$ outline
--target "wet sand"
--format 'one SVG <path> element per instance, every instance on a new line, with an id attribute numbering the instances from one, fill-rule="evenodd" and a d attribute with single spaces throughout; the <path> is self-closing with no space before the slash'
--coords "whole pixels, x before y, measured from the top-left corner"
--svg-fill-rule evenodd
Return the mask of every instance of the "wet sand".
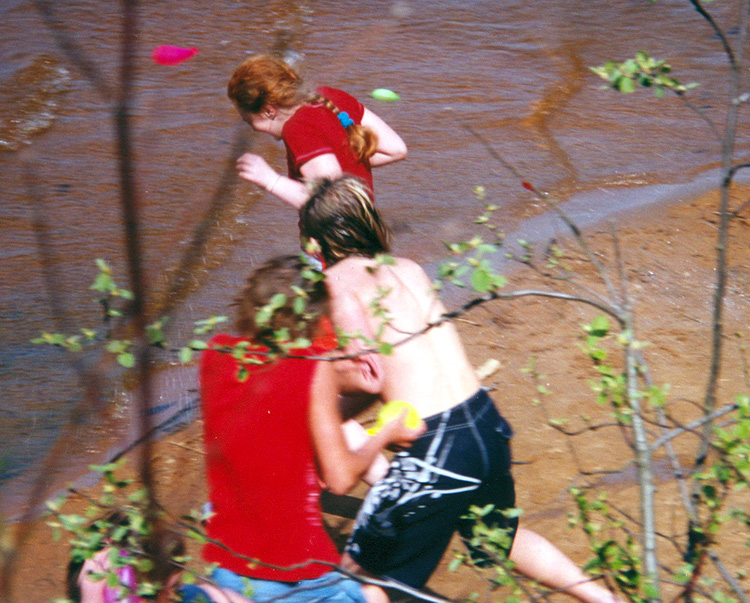
<path id="1" fill-rule="evenodd" d="M 521 523 L 545 535 L 580 564 L 590 558 L 582 531 L 567 528 L 567 515 L 573 508 L 566 489 L 573 484 L 597 484 L 624 512 L 637 513 L 637 492 L 627 462 L 631 455 L 616 429 L 593 430 L 575 438 L 565 437 L 546 423 L 545 417 L 569 419 L 567 427 L 573 431 L 586 423 L 606 423 L 609 409 L 599 407 L 588 383 L 596 377 L 577 343 L 581 324 L 592 319 L 598 312 L 580 304 L 537 298 L 524 298 L 514 301 L 497 301 L 477 308 L 457 321 L 475 367 L 494 359 L 501 367 L 484 381 L 515 431 L 514 454 L 518 506 L 525 510 Z M 711 299 L 715 280 L 716 194 L 709 194 L 699 198 L 618 218 L 617 229 L 637 318 L 637 338 L 650 344 L 643 350 L 656 383 L 670 383 L 675 416 L 685 423 L 698 414 L 692 403 L 701 401 L 709 362 Z M 732 402 L 735 395 L 749 390 L 736 333 L 746 332 L 750 319 L 750 213 L 747 209 L 731 228 L 729 276 L 725 317 L 725 363 L 720 382 L 720 406 Z M 200 507 L 205 500 L 201 425 L 196 423 L 156 444 L 154 462 L 160 501 L 177 515 Z M 20 554 L 13 601 L 49 601 L 62 594 L 67 545 L 53 542 L 50 529 L 40 522 Z M 454 573 L 447 572 L 449 553 L 427 586 L 445 597 L 460 599 L 474 592 L 488 593 L 483 579 L 465 567 Z M 671 536 L 683 533 L 685 524 L 674 481 L 662 470 L 658 483 L 658 530 Z M 750 568 L 750 551 L 744 545 L 748 531 L 730 525 L 717 536 L 720 557 L 729 569 Z M 605 226 L 591 228 L 591 245 L 603 259 L 612 258 L 610 237 Z M 551 392 L 539 406 L 534 381 L 524 371 L 533 356 L 543 384 Z M 682 462 L 689 463 L 696 442 L 685 436 L 674 443 Z M 526 271 L 514 272 L 508 289 L 539 285 Z M 344 534 L 350 523 L 329 515 L 330 526 Z M 735 207 L 748 198 L 747 189 L 737 194 Z M 590 270 L 584 270 L 584 279 L 598 289 Z M 672 554 L 671 545 L 659 542 L 660 549 Z M 741 584 L 750 590 L 750 577 Z M 747 508 L 746 500 L 737 502 Z"/>

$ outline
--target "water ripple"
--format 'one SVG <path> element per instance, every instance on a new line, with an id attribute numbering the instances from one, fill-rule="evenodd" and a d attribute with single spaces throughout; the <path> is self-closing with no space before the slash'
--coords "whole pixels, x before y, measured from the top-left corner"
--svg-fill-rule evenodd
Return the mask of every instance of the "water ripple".
<path id="1" fill-rule="evenodd" d="M 14 151 L 31 142 L 33 136 L 48 129 L 57 117 L 59 110 L 58 98 L 69 89 L 71 78 L 69 71 L 50 55 L 39 55 L 29 64 L 19 69 L 0 85 L 0 150 Z"/>

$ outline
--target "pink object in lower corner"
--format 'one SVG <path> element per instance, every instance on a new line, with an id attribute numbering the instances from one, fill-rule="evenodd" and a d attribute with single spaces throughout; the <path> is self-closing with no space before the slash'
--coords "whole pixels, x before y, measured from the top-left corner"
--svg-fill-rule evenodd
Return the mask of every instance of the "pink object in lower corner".
<path id="1" fill-rule="evenodd" d="M 197 48 L 193 47 L 188 48 L 169 45 L 162 45 L 154 48 L 152 55 L 153 60 L 158 64 L 165 65 L 175 65 L 191 58 L 199 52 Z"/>
<path id="2" fill-rule="evenodd" d="M 120 587 L 115 587 L 105 586 L 103 593 L 104 603 L 145 603 L 141 598 L 134 594 L 137 588 L 137 583 L 133 566 L 126 565 L 117 569 L 116 573 L 120 583 Z M 125 594 L 123 599 L 119 597 L 120 590 L 125 590 L 130 591 L 130 594 Z M 124 554 L 121 551 L 121 556 Z"/>

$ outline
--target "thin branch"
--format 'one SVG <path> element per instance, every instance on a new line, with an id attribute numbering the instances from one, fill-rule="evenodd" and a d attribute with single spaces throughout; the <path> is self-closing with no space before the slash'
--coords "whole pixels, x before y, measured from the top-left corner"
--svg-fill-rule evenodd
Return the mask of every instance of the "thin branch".
<path id="1" fill-rule="evenodd" d="M 689 517 L 697 521 L 698 515 L 697 511 L 691 497 L 687 481 L 686 470 L 682 466 L 677 455 L 672 446 L 670 441 L 664 443 L 666 452 L 672 466 L 673 473 L 677 479 L 678 487 L 682 504 Z M 653 388 L 655 384 L 651 376 L 648 366 L 644 360 L 641 352 L 636 352 L 639 366 L 639 371 L 648 387 Z M 657 407 L 655 410 L 658 422 L 658 426 L 663 435 L 666 426 L 667 416 L 665 410 L 661 407 Z M 652 453 L 657 448 L 652 441 L 651 446 Z"/>
<path id="2" fill-rule="evenodd" d="M 705 390 L 704 403 L 705 413 L 710 414 L 715 407 L 722 354 L 723 328 L 723 308 L 726 289 L 729 212 L 729 187 L 731 183 L 733 157 L 739 109 L 736 103 L 730 101 L 727 111 L 727 118 L 722 147 L 722 170 L 725 175 L 720 190 L 721 194 L 719 210 L 720 218 L 716 248 L 717 253 L 716 266 L 716 281 L 713 299 L 711 357 L 708 382 Z M 705 10 L 698 0 L 689 1 L 708 22 L 720 38 L 731 67 L 730 88 L 730 96 L 733 100 L 739 96 L 740 88 L 740 69 L 739 62 L 728 43 L 726 37 L 710 15 Z M 704 465 L 708 447 L 711 425 L 707 422 L 704 426 L 702 443 L 696 456 L 695 465 L 698 469 Z M 750 3 L 746 0 L 740 12 L 740 34 L 738 44 L 739 51 L 743 52 L 744 42 L 747 34 L 748 14 Z"/>
<path id="3" fill-rule="evenodd" d="M 567 431 L 561 426 L 548 422 L 551 427 L 566 436 L 575 437 L 591 431 L 597 431 L 601 429 L 613 427 L 620 427 L 621 423 L 617 422 L 597 424 L 588 426 L 575 431 Z"/>
<path id="4" fill-rule="evenodd" d="M 596 256 L 591 251 L 580 229 L 560 207 L 558 203 L 550 198 L 549 194 L 539 190 L 532 184 L 523 178 L 519 171 L 496 151 L 483 136 L 466 123 L 461 123 L 463 128 L 479 140 L 491 156 L 514 175 L 524 187 L 532 192 L 542 201 L 556 213 L 569 229 L 585 254 L 600 276 L 613 300 L 617 299 L 613 286 L 603 266 Z"/>
<path id="5" fill-rule="evenodd" d="M 528 296 L 546 297 L 578 302 L 595 307 L 619 320 L 619 314 L 612 307 L 595 300 L 566 293 L 552 291 L 527 289 L 504 293 L 499 291 L 494 291 L 486 296 L 473 299 L 456 310 L 444 313 L 436 320 L 428 323 L 424 328 L 411 334 L 393 345 L 402 345 L 447 321 L 462 315 L 472 308 L 494 300 L 510 300 Z M 368 350 L 372 352 L 377 350 Z"/>
<path id="6" fill-rule="evenodd" d="M 651 447 L 653 451 L 657 449 L 679 436 L 685 433 L 691 432 L 699 427 L 711 422 L 717 418 L 737 410 L 738 406 L 735 404 L 731 404 L 718 409 L 694 421 L 676 429 L 671 430 L 652 442 Z"/>
<path id="7" fill-rule="evenodd" d="M 732 574 L 726 568 L 719 558 L 716 552 L 710 549 L 707 552 L 710 559 L 722 577 L 742 603 L 750 603 L 750 600 L 740 584 L 736 580 Z"/>
<path id="8" fill-rule="evenodd" d="M 510 259 L 530 269 L 541 277 L 550 280 L 567 284 L 570 287 L 584 293 L 582 294 L 598 301 L 604 305 L 609 305 L 611 302 L 591 287 L 579 282 L 575 279 L 577 275 L 575 273 L 567 272 L 567 268 L 561 268 L 562 275 L 555 275 L 540 268 L 532 261 L 510 253 Z M 620 310 L 618 306 L 612 305 L 619 312 Z"/>
<path id="9" fill-rule="evenodd" d="M 750 199 L 746 201 L 740 206 L 730 214 L 732 219 L 737 218 L 743 211 L 749 207 L 750 207 Z"/>
<path id="10" fill-rule="evenodd" d="M 403 345 L 448 321 L 458 318 L 473 308 L 495 300 L 509 300 L 529 296 L 545 297 L 577 302 L 592 306 L 619 320 L 616 310 L 600 301 L 567 293 L 542 290 L 527 289 L 508 292 L 495 291 L 484 296 L 472 299 L 455 310 L 443 313 L 439 318 L 426 324 L 423 328 L 409 334 L 391 345 L 396 346 Z M 332 356 L 298 355 L 293 353 L 273 351 L 252 350 L 252 355 L 271 358 L 278 357 L 313 360 L 334 361 L 355 358 L 362 355 L 379 352 L 376 347 L 367 347 L 369 348 L 345 355 Z M 233 352 L 233 348 L 223 346 L 211 348 L 228 354 Z"/>
<path id="11" fill-rule="evenodd" d="M 737 70 L 737 61 L 733 50 L 723 30 L 718 25 L 710 13 L 707 12 L 699 0 L 689 0 L 690 3 L 695 9 L 708 23 L 713 30 L 715 34 L 721 42 L 723 50 L 729 61 L 730 66 L 733 70 Z"/>

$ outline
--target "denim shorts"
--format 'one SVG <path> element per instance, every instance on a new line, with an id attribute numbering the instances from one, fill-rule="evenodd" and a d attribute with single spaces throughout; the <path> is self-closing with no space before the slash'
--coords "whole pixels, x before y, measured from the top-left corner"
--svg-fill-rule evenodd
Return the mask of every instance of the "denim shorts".
<path id="1" fill-rule="evenodd" d="M 335 571 L 330 572 L 316 579 L 304 580 L 296 582 L 286 582 L 267 580 L 263 580 L 242 576 L 224 568 L 219 567 L 213 570 L 210 578 L 219 586 L 242 594 L 249 593 L 251 600 L 257 603 L 269 603 L 277 601 L 281 603 L 365 603 L 364 597 L 360 583 Z"/>
<path id="2" fill-rule="evenodd" d="M 456 530 L 467 544 L 472 537 L 475 521 L 466 516 L 471 505 L 482 507 L 493 504 L 493 511 L 482 519 L 486 524 L 507 531 L 508 553 L 518 524 L 517 518 L 507 517 L 504 511 L 514 508 L 515 492 L 511 469 L 510 439 L 513 432 L 485 390 L 481 390 L 461 404 L 426 419 L 427 431 L 408 448 L 393 458 L 387 474 L 370 489 L 361 508 L 346 550 L 360 566 L 372 574 L 390 578 L 416 588 L 422 588 L 438 564 Z M 484 553 L 468 547 L 476 562 L 489 561 Z"/>
<path id="3" fill-rule="evenodd" d="M 213 601 L 203 589 L 196 585 L 192 584 L 184 584 L 177 587 L 178 598 L 176 599 L 182 603 L 214 603 Z"/>

